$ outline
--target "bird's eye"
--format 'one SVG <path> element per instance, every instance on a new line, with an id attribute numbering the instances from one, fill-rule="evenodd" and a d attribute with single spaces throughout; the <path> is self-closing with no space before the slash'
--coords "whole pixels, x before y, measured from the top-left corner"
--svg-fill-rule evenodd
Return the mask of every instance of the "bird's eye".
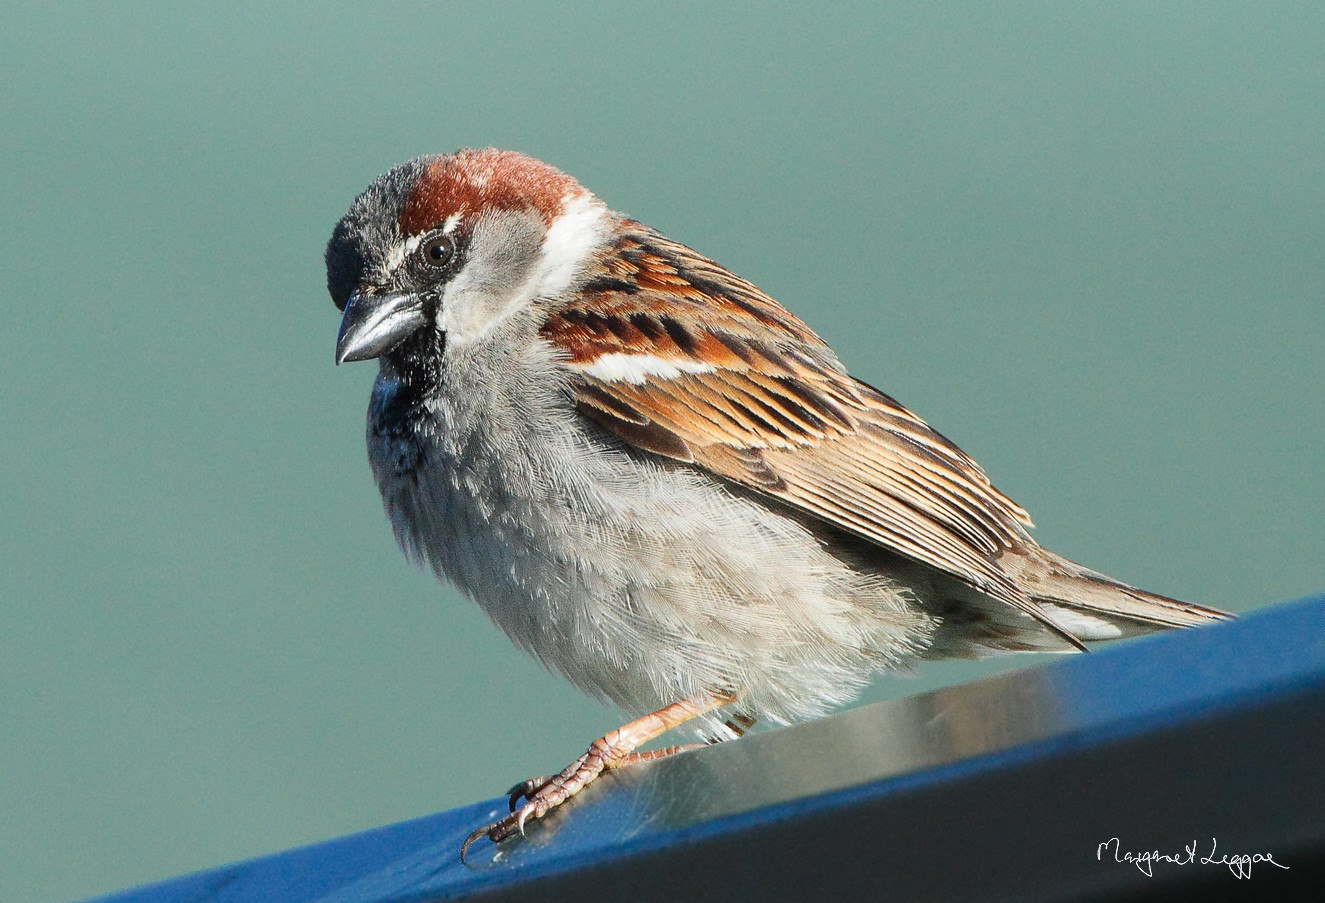
<path id="1" fill-rule="evenodd" d="M 421 250 L 424 261 L 430 266 L 439 268 L 444 267 L 451 261 L 454 255 L 455 245 L 451 238 L 444 236 L 438 236 L 429 239 L 423 243 Z"/>

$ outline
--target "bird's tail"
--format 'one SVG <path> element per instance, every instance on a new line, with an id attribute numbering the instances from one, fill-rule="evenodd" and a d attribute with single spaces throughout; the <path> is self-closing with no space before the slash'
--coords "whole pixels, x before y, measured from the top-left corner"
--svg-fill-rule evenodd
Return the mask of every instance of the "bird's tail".
<path id="1" fill-rule="evenodd" d="M 1178 600 L 1141 590 L 1089 569 L 1037 547 L 1031 555 L 1008 555 L 1002 563 L 1019 578 L 1017 582 L 1056 623 L 1083 641 L 1102 640 L 1138 635 L 1174 627 L 1190 627 L 1232 618 L 1231 614 L 1220 610 Z"/>

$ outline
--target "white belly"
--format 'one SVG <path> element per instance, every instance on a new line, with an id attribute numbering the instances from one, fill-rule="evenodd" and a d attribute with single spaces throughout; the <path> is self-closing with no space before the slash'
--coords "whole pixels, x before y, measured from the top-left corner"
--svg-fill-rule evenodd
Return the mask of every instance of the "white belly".
<path id="1" fill-rule="evenodd" d="M 448 578 L 479 603 L 511 639 L 584 689 L 638 714 L 705 690 L 734 690 L 742 695 L 741 711 L 780 722 L 813 715 L 853 697 L 874 672 L 921 650 L 932 627 L 894 586 L 878 574 L 862 574 L 832 555 L 802 526 L 755 501 L 737 498 L 705 474 L 632 456 L 593 434 L 555 391 L 526 388 L 513 399 L 496 390 L 455 383 L 421 416 L 400 419 L 395 384 L 383 377 L 375 388 L 369 427 L 369 452 L 390 519 L 406 554 Z M 483 408 L 467 409 L 470 396 L 484 398 Z"/>

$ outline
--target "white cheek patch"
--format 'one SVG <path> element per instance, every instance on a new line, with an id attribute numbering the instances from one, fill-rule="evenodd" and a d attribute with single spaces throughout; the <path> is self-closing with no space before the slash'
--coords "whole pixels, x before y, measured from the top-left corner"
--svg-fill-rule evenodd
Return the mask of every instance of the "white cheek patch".
<path id="1" fill-rule="evenodd" d="M 453 347 L 481 340 L 512 313 L 540 300 L 558 297 L 568 290 L 592 256 L 611 236 L 611 222 L 605 206 L 589 193 L 579 190 L 562 198 L 561 212 L 544 231 L 542 218 L 534 208 L 523 211 L 494 211 L 475 220 L 467 261 L 446 287 L 441 301 L 440 323 Z"/>
<path id="2" fill-rule="evenodd" d="M 605 209 L 601 202 L 587 192 L 564 197 L 561 213 L 553 220 L 543 240 L 538 263 L 533 278 L 534 296 L 540 298 L 554 297 L 567 289 L 592 251 L 606 239 L 608 232 Z"/>
<path id="3" fill-rule="evenodd" d="M 589 375 L 602 380 L 612 382 L 626 382 L 637 385 L 645 383 L 649 378 L 674 379 L 686 374 L 700 374 L 712 372 L 716 369 L 713 365 L 697 361 L 681 360 L 668 360 L 649 354 L 632 354 L 615 352 L 602 355 L 589 364 L 576 363 L 570 365 Z"/>

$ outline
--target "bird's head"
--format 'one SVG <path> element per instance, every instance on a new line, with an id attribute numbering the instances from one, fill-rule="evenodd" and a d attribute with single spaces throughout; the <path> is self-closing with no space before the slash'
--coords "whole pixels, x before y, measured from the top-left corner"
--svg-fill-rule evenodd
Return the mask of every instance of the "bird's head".
<path id="1" fill-rule="evenodd" d="M 354 202 L 335 228 L 325 254 L 329 295 L 343 314 L 336 347 L 336 363 L 412 353 L 437 354 L 445 345 L 476 341 L 510 315 L 543 299 L 555 298 L 567 290 L 610 230 L 610 215 L 600 201 L 569 176 L 551 166 L 513 151 L 464 149 L 448 155 L 420 157 L 396 167 L 372 183 Z"/>

